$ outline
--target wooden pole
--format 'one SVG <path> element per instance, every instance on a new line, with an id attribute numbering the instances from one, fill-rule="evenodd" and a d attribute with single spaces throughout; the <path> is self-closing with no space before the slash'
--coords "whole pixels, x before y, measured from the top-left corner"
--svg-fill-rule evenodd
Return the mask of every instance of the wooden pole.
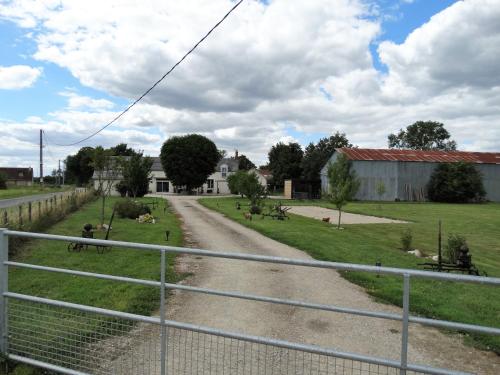
<path id="1" fill-rule="evenodd" d="M 441 271 L 442 269 L 442 225 L 441 220 L 439 220 L 438 233 L 438 270 Z"/>
<path id="2" fill-rule="evenodd" d="M 28 205 L 28 220 L 30 224 L 32 221 L 32 202 L 29 202 Z"/>
<path id="3" fill-rule="evenodd" d="M 18 221 L 19 227 L 22 227 L 23 223 L 22 214 L 22 204 L 18 206 Z"/>

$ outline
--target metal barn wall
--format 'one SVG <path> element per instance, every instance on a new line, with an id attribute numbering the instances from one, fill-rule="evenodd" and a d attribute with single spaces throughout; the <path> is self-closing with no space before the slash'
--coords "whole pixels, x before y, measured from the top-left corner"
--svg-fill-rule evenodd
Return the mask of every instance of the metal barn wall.
<path id="1" fill-rule="evenodd" d="M 361 182 L 360 188 L 356 196 L 357 200 L 384 200 L 391 201 L 397 199 L 404 201 L 427 200 L 427 191 L 426 187 L 431 175 L 438 163 L 428 162 L 406 162 L 384 161 L 356 161 L 352 161 L 354 170 Z M 484 186 L 487 194 L 486 199 L 490 201 L 500 202 L 500 164 L 475 164 L 475 167 L 482 173 Z M 322 193 L 328 192 L 327 164 L 321 171 Z M 377 183 L 384 182 L 386 190 L 385 194 L 380 198 L 377 193 Z M 334 153 L 329 162 L 335 162 L 338 153 Z"/>
<path id="2" fill-rule="evenodd" d="M 487 194 L 486 199 L 495 202 L 500 202 L 500 164 L 475 164 L 476 168 L 482 173 L 483 179 L 483 183 Z"/>

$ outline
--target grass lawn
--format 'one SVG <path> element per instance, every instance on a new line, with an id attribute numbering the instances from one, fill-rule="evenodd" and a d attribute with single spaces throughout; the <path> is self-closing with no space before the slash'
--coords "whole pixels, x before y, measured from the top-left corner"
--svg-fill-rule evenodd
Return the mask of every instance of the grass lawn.
<path id="1" fill-rule="evenodd" d="M 48 186 L 42 187 L 38 184 L 31 186 L 11 186 L 7 189 L 0 190 L 0 199 L 7 199 L 16 198 L 24 196 L 36 195 L 69 190 L 71 188 L 73 188 L 69 186 L 56 188 Z"/>
<path id="2" fill-rule="evenodd" d="M 443 244 L 449 233 L 461 234 L 467 238 L 476 267 L 492 276 L 500 277 L 500 204 L 464 205 L 422 203 L 350 203 L 345 209 L 350 212 L 380 216 L 411 221 L 409 224 L 386 224 L 344 225 L 345 230 L 338 231 L 331 225 L 317 220 L 292 214 L 290 220 L 280 221 L 254 216 L 254 221 L 246 221 L 243 216 L 244 209 L 236 210 L 236 201 L 246 204 L 246 200 L 235 198 L 201 199 L 201 203 L 207 207 L 218 211 L 238 222 L 274 239 L 305 251 L 315 258 L 321 260 L 375 265 L 380 260 L 383 266 L 422 269 L 416 265 L 424 261 L 401 251 L 400 237 L 406 228 L 411 228 L 414 240 L 413 246 L 429 254 L 437 254 L 437 228 L 439 219 L 443 220 Z M 485 286 L 413 279 L 411 283 L 411 294 L 410 305 L 413 312 L 427 317 L 500 327 L 500 294 L 498 288 Z M 349 280 L 365 287 L 368 292 L 379 300 L 402 306 L 402 278 L 386 276 L 377 277 L 369 273 L 344 272 L 343 276 Z M 466 336 L 466 341 L 480 347 L 492 349 L 500 354 L 500 337 L 472 334 Z M 325 207 L 333 207 L 325 201 L 283 201 L 284 205 L 319 205 Z M 277 200 L 268 200 L 266 204 L 275 204 Z"/>
<path id="3" fill-rule="evenodd" d="M 159 288 L 39 271 L 11 267 L 9 271 L 9 291 L 132 313 L 148 315 L 159 309 L 160 292 Z M 114 321 L 112 318 L 95 319 L 81 314 L 77 324 L 74 323 L 75 312 L 60 314 L 61 309 L 39 311 L 43 318 L 33 315 L 33 306 L 28 303 L 15 300 L 10 303 L 14 312 L 9 317 L 10 325 L 21 332 L 30 332 L 13 338 L 14 346 L 17 340 L 30 340 L 30 357 L 47 361 L 47 355 L 53 356 L 52 362 L 64 366 L 79 366 L 78 348 L 72 346 L 69 352 L 68 346 L 75 337 L 90 344 L 108 336 Z M 29 242 L 15 260 L 20 262 L 85 271 L 160 281 L 160 253 L 156 251 L 144 251 L 120 248 L 113 248 L 103 254 L 98 254 L 94 246 L 78 253 L 67 251 L 67 243 L 43 240 Z M 109 239 L 125 241 L 182 246 L 183 236 L 178 219 L 168 206 L 164 213 L 165 201 L 159 199 L 160 205 L 152 213 L 157 220 L 156 224 L 141 224 L 129 219 L 122 219 L 115 215 Z M 48 233 L 63 235 L 79 236 L 85 223 L 98 224 L 101 200 L 97 200 L 84 206 L 79 210 L 51 228 Z M 177 282 L 182 275 L 177 275 L 174 271 L 174 255 L 168 255 L 167 278 L 168 282 Z M 118 198 L 108 198 L 105 215 L 108 222 L 112 211 L 112 207 Z M 19 366 L 19 370 L 31 374 L 37 371 L 25 366 Z M 94 238 L 104 238 L 105 232 L 95 232 Z M 165 229 L 170 230 L 169 242 L 165 240 Z M 55 336 L 53 327 L 64 327 Z M 142 198 L 143 202 L 153 201 L 151 198 Z M 37 357 L 38 353 L 44 353 L 45 357 Z M 134 328 L 132 323 L 127 329 Z M 111 335 L 118 334 L 113 330 Z M 59 362 L 63 359 L 67 362 Z"/>
<path id="4" fill-rule="evenodd" d="M 159 307 L 159 289 L 149 287 L 33 270 L 11 268 L 9 275 L 9 290 L 16 292 L 65 301 L 140 314 L 148 314 Z M 160 280 L 160 252 L 117 248 L 102 254 L 98 254 L 95 248 L 91 247 L 78 253 L 67 251 L 67 243 L 56 241 L 38 240 L 30 243 L 16 260 L 27 263 L 99 273 L 155 280 Z M 168 208 L 165 215 L 163 209 L 166 201 L 160 200 L 161 205 L 152 211 L 157 220 L 157 224 L 140 224 L 133 220 L 115 217 L 109 239 L 125 241 L 178 246 L 182 244 L 182 233 L 176 216 Z M 87 205 L 50 229 L 48 233 L 63 235 L 79 236 L 85 223 L 97 224 L 99 219 L 100 199 Z M 168 255 L 167 280 L 176 282 L 178 277 L 173 270 L 173 255 Z M 105 216 L 107 222 L 111 214 L 113 204 L 119 198 L 108 198 Z M 164 240 L 166 228 L 171 232 L 168 243 Z M 95 232 L 95 238 L 104 238 L 106 232 Z M 151 198 L 143 198 L 144 202 Z"/>

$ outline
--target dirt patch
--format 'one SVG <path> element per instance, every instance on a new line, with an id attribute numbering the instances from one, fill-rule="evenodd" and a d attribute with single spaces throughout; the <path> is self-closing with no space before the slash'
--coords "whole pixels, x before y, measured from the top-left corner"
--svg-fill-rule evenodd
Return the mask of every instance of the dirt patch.
<path id="1" fill-rule="evenodd" d="M 328 217 L 331 224 L 337 224 L 339 215 L 337 210 L 314 206 L 293 206 L 289 212 L 299 215 L 321 220 Z M 390 219 L 386 218 L 342 212 L 341 219 L 341 224 L 383 224 L 406 223 L 406 221 Z"/>

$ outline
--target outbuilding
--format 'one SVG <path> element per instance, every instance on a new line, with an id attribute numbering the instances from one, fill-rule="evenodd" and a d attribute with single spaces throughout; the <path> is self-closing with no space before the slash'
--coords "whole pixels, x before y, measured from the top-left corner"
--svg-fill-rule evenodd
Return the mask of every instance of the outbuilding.
<path id="1" fill-rule="evenodd" d="M 423 201 L 427 200 L 427 185 L 432 174 L 437 165 L 441 163 L 467 162 L 473 163 L 482 175 L 487 200 L 496 202 L 500 202 L 500 153 L 485 152 L 439 151 L 384 149 L 337 148 L 321 171 L 321 178 L 322 192 L 326 194 L 329 190 L 329 185 L 327 173 L 329 163 L 333 163 L 341 153 L 352 162 L 352 167 L 360 181 L 360 187 L 355 198 L 359 200 L 380 200 Z M 376 187 L 383 184 L 386 192 L 380 197 Z"/>

